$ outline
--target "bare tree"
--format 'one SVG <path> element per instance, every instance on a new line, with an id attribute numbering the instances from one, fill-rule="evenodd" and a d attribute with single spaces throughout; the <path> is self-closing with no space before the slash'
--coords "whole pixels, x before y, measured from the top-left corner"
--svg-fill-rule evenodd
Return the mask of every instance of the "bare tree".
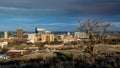
<path id="1" fill-rule="evenodd" d="M 101 20 L 103 19 L 89 19 L 83 22 L 79 22 L 78 31 L 86 32 L 89 36 L 89 41 L 87 45 L 87 48 L 90 53 L 94 53 L 94 51 L 95 45 L 99 43 L 99 44 L 104 45 L 104 32 L 108 30 L 107 29 L 110 27 L 110 23 L 109 22 L 105 22 Z"/>

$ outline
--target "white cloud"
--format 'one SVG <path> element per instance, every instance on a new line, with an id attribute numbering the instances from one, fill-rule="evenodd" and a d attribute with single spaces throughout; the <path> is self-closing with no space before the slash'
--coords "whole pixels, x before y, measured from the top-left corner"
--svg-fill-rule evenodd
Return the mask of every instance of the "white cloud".
<path id="1" fill-rule="evenodd" d="M 31 12 L 35 12 L 33 13 L 38 12 L 40 13 L 41 12 L 56 12 L 57 10 L 57 12 L 61 11 L 61 9 L 53 8 L 23 8 L 11 7 L 6 7 L 0 6 L 0 10 L 6 12 L 23 12 L 24 13 L 29 12 L 27 13 Z"/>
<path id="2" fill-rule="evenodd" d="M 28 25 L 40 26 L 47 26 L 58 27 L 56 26 L 60 27 L 64 27 L 67 26 L 65 27 L 69 26 L 67 27 L 72 26 L 76 26 L 78 24 L 74 23 L 45 23 L 47 24 L 43 23 L 38 23 L 34 24 L 30 24 Z"/>
<path id="3" fill-rule="evenodd" d="M 19 21 L 17 22 L 21 21 L 26 22 L 27 21 L 28 22 L 37 20 L 38 19 L 28 18 L 10 18 L 6 20 L 9 21 Z"/>

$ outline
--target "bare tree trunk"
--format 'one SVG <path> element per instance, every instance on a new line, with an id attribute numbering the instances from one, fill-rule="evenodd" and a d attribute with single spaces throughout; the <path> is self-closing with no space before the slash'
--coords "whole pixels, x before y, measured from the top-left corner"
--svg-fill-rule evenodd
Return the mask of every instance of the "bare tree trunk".
<path id="1" fill-rule="evenodd" d="M 81 24 L 80 22 L 80 27 L 79 25 L 78 30 L 83 32 L 84 31 L 86 30 L 89 36 L 90 41 L 88 43 L 87 49 L 89 53 L 94 53 L 95 46 L 99 43 L 102 43 L 100 44 L 104 45 L 104 36 L 103 38 L 104 34 L 104 33 L 110 25 L 109 23 L 105 23 L 100 20 L 102 19 L 98 20 L 100 19 L 96 20 L 89 20 L 91 19 L 88 20 Z M 95 35 L 95 32 L 98 31 L 98 36 Z"/>

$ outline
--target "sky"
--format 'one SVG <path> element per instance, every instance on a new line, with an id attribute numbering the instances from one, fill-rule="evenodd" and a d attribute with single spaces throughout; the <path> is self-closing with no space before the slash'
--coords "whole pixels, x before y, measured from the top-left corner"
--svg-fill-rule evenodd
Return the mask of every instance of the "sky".
<path id="1" fill-rule="evenodd" d="M 96 18 L 101 18 L 105 21 L 108 22 L 112 22 L 112 24 L 115 30 L 120 30 L 120 0 L 0 0 L 0 31 L 16 31 L 16 28 L 23 28 L 24 31 L 34 31 L 35 27 L 45 28 L 46 30 L 55 31 L 75 31 L 78 23 L 80 22 L 78 21 L 84 21 L 89 18 L 93 19 Z"/>

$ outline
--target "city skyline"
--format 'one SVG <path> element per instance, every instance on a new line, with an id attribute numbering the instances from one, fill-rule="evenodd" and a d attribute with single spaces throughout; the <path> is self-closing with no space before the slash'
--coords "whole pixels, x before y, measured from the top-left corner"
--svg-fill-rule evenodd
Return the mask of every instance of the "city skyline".
<path id="1" fill-rule="evenodd" d="M 112 22 L 114 26 L 113 28 L 116 30 L 120 30 L 119 28 L 120 26 L 120 1 L 118 0 L 82 0 L 46 0 L 19 0 L 21 1 L 15 0 L 4 0 L 6 1 L 0 0 L 0 31 L 15 31 L 17 30 L 15 29 L 20 27 L 24 29 L 24 31 L 34 31 L 35 29 L 35 27 L 39 27 L 44 28 L 51 31 L 75 31 L 78 23 L 78 21 L 83 21 L 89 18 L 103 18 L 103 20 L 110 22 Z"/>

